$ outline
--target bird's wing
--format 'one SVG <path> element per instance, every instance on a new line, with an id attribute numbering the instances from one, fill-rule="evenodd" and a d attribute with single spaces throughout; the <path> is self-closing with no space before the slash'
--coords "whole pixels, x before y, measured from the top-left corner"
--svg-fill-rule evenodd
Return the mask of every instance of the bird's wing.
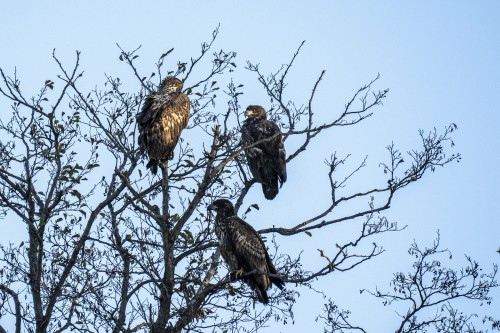
<path id="1" fill-rule="evenodd" d="M 140 112 L 136 115 L 136 120 L 140 127 L 144 127 L 152 121 L 153 121 L 158 117 L 161 110 L 159 101 L 161 97 L 156 94 L 149 94 L 146 98 Z"/>
<path id="2" fill-rule="evenodd" d="M 238 260 L 238 267 L 243 268 L 246 273 L 254 270 L 264 274 L 255 274 L 248 278 L 248 282 L 251 287 L 256 288 L 260 300 L 267 304 L 267 296 L 266 291 L 272 283 L 281 289 L 285 286 L 281 277 L 274 276 L 272 277 L 267 274 L 277 274 L 277 271 L 273 264 L 267 251 L 265 245 L 257 231 L 250 225 L 236 216 L 234 216 L 226 219 L 228 231 L 228 236 L 232 243 L 236 260 Z"/>
<path id="3" fill-rule="evenodd" d="M 173 149 L 176 145 L 182 131 L 186 127 L 189 117 L 189 113 L 190 105 L 189 100 L 186 95 L 182 94 L 166 100 L 163 100 L 161 104 L 161 111 L 159 119 L 158 117 L 159 128 L 161 129 L 162 140 L 162 144 L 166 144 L 170 147 L 167 149 Z"/>
<path id="4" fill-rule="evenodd" d="M 257 270 L 265 273 L 269 272 L 266 259 L 267 253 L 265 246 L 260 236 L 253 227 L 241 219 L 235 216 L 228 218 L 227 223 L 228 232 L 236 254 L 240 258 L 245 262 L 246 270 Z"/>
<path id="5" fill-rule="evenodd" d="M 276 137 L 269 141 L 264 142 L 266 146 L 273 150 L 280 149 L 284 149 L 284 143 L 283 145 L 282 135 L 277 135 L 282 133 L 277 124 L 272 121 L 268 120 L 264 120 L 260 125 L 262 128 L 261 133 L 262 133 L 260 138 L 259 136 L 259 140 L 272 137 L 276 135 Z"/>
<path id="6" fill-rule="evenodd" d="M 267 137 L 277 136 L 265 144 L 264 148 L 268 156 L 272 156 L 273 169 L 275 169 L 279 176 L 281 184 L 285 182 L 287 178 L 286 167 L 286 153 L 282 135 L 278 135 L 276 134 L 281 134 L 281 131 L 277 124 L 270 120 L 266 120 L 263 124 L 265 130 L 263 131 Z"/>

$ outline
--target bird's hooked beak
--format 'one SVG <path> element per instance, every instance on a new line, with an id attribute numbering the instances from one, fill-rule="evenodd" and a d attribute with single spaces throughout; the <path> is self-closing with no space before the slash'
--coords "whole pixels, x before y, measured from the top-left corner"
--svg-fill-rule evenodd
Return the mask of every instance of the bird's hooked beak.
<path id="1" fill-rule="evenodd" d="M 209 210 L 217 210 L 217 208 L 214 204 L 210 204 L 207 208 Z"/>
<path id="2" fill-rule="evenodd" d="M 250 117 L 253 113 L 254 112 L 250 109 L 246 109 L 245 114 L 246 117 Z"/>

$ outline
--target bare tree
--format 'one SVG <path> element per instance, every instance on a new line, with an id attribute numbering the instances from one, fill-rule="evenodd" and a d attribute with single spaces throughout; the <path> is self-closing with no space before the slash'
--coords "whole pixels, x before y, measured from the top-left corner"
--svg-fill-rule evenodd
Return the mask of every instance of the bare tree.
<path id="1" fill-rule="evenodd" d="M 151 75 L 143 75 L 135 62 L 140 50 L 127 51 L 122 49 L 119 57 L 132 73 L 127 79 L 107 76 L 103 85 L 90 91 L 81 89 L 80 52 L 76 53 L 75 63 L 69 67 L 53 53 L 53 58 L 59 67 L 58 80 L 47 80 L 35 96 L 26 98 L 16 71 L 12 75 L 1 70 L 0 96 L 11 104 L 12 112 L 3 111 L 0 124 L 0 214 L 26 228 L 25 240 L 20 244 L 3 244 L 0 253 L 2 268 L 0 274 L 1 316 L 11 317 L 17 331 L 38 332 L 104 332 L 257 331 L 272 319 L 286 323 L 293 320 L 293 306 L 298 296 L 294 285 L 311 286 L 318 278 L 350 270 L 384 252 L 384 248 L 376 243 L 377 235 L 400 230 L 396 223 L 390 222 L 381 213 L 389 208 L 395 194 L 437 167 L 459 160 L 459 155 L 446 156 L 444 146 L 450 143 L 455 124 L 448 126 L 442 131 L 420 132 L 423 146 L 410 152 L 406 160 L 393 143 L 388 148 L 388 160 L 381 161 L 386 181 L 383 187 L 369 186 L 359 192 L 348 190 L 349 179 L 368 164 L 366 158 L 353 170 L 342 170 L 349 156 L 338 156 L 334 151 L 327 161 L 330 206 L 304 220 L 297 220 L 292 227 L 274 225 L 259 231 L 265 236 L 278 271 L 288 283 L 284 291 L 273 291 L 269 306 L 256 305 L 254 296 L 244 283 L 231 282 L 226 267 L 221 261 L 211 219 L 206 213 L 206 205 L 219 197 L 229 198 L 246 213 L 258 205 L 246 202 L 246 196 L 255 182 L 248 170 L 239 138 L 239 130 L 243 115 L 238 98 L 244 91 L 232 76 L 236 65 L 236 52 L 212 51 L 219 29 L 215 29 L 211 41 L 202 44 L 200 54 L 188 60 L 178 61 L 176 68 L 165 69 L 165 59 L 172 56 L 173 48 L 161 55 Z M 272 100 L 271 118 L 281 125 L 285 140 L 293 136 L 299 144 L 287 144 L 289 169 L 318 136 L 342 126 L 353 126 L 372 116 L 387 96 L 388 90 L 375 90 L 378 76 L 357 90 L 344 107 L 326 123 L 316 123 L 312 102 L 325 72 L 319 74 L 305 103 L 286 99 L 287 77 L 302 46 L 303 42 L 290 61 L 274 73 L 264 75 L 257 65 L 248 62 L 246 68 L 255 74 L 262 87 Z M 194 139 L 179 141 L 175 157 L 158 179 L 146 172 L 138 149 L 135 119 L 144 98 L 166 74 L 181 78 L 192 105 L 189 124 L 183 135 Z M 343 243 L 325 244 L 318 255 L 324 263 L 320 268 L 307 267 L 301 257 L 279 253 L 279 237 L 291 237 L 355 220 L 362 222 L 349 224 L 357 230 L 357 236 Z M 359 210 L 337 213 L 337 207 L 349 207 L 351 202 L 359 202 Z M 219 77 L 230 82 L 220 95 Z M 123 84 L 132 85 L 131 79 L 136 83 L 137 89 L 126 90 Z"/>
<path id="2" fill-rule="evenodd" d="M 478 321 L 479 314 L 474 313 L 468 314 L 461 311 L 457 308 L 457 301 L 462 300 L 478 301 L 482 305 L 490 305 L 492 300 L 489 294 L 492 289 L 499 286 L 495 278 L 499 267 L 495 265 L 490 273 L 484 273 L 477 262 L 466 256 L 467 265 L 459 270 L 455 270 L 445 267 L 442 262 L 442 257 L 447 255 L 451 261 L 452 256 L 449 250 L 440 248 L 440 238 L 439 234 L 430 248 L 421 249 L 415 241 L 408 250 L 409 255 L 417 259 L 413 264 L 413 271 L 406 274 L 401 272 L 395 273 L 390 285 L 393 291 L 389 292 L 361 290 L 383 300 L 383 306 L 389 306 L 395 303 L 402 303 L 400 308 L 397 312 L 402 321 L 395 331 L 398 333 L 427 332 L 481 333 L 500 330 L 500 321 L 490 316 L 485 316 Z M 324 320 L 326 325 L 325 332 L 370 332 L 360 327 L 352 324 L 349 318 L 350 311 L 340 309 L 331 299 L 325 306 L 325 314 L 317 318 Z"/>

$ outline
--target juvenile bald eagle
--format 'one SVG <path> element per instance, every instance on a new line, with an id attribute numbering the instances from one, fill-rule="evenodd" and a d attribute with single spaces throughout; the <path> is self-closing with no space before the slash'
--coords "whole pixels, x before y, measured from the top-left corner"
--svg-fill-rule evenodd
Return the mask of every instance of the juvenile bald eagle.
<path id="1" fill-rule="evenodd" d="M 287 179 L 286 166 L 286 154 L 282 138 L 280 129 L 273 121 L 266 119 L 266 112 L 263 107 L 256 105 L 251 105 L 247 107 L 245 114 L 247 118 L 244 122 L 241 129 L 243 146 L 247 146 L 261 140 L 275 136 L 273 139 L 257 144 L 257 145 L 245 150 L 245 153 L 251 173 L 257 182 L 261 183 L 264 195 L 266 199 L 271 200 L 275 198 L 279 191 L 279 189 Z"/>
<path id="2" fill-rule="evenodd" d="M 267 290 L 273 284 L 282 289 L 284 285 L 283 279 L 269 276 L 261 273 L 273 274 L 277 274 L 276 269 L 272 263 L 263 241 L 255 229 L 250 225 L 235 215 L 234 207 L 230 201 L 225 199 L 218 199 L 208 206 L 208 210 L 215 210 L 217 213 L 215 220 L 215 231 L 216 235 L 219 240 L 220 251 L 222 256 L 230 268 L 232 278 L 239 278 L 246 273 L 254 271 L 259 272 L 242 278 L 256 293 L 258 298 L 262 303 L 267 304 L 268 300 Z"/>
<path id="3" fill-rule="evenodd" d="M 167 77 L 161 82 L 158 92 L 149 94 L 146 98 L 143 107 L 136 117 L 139 131 L 138 144 L 143 154 L 147 151 L 150 159 L 146 166 L 152 170 L 153 174 L 157 174 L 158 164 L 167 160 L 172 160 L 174 155 L 173 151 L 179 139 L 181 132 L 186 126 L 188 121 L 190 106 L 189 98 L 181 91 L 183 84 L 180 80 L 174 77 Z"/>

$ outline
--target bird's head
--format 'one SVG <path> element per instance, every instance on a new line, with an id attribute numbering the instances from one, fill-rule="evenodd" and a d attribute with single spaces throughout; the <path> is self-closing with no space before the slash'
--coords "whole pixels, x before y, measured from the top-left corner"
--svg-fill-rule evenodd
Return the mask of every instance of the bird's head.
<path id="1" fill-rule="evenodd" d="M 226 199 L 218 199 L 211 203 L 206 209 L 216 211 L 217 214 L 220 214 L 224 216 L 231 216 L 235 215 L 234 208 L 233 204 L 228 200 Z"/>
<path id="2" fill-rule="evenodd" d="M 168 76 L 161 82 L 160 87 L 160 91 L 168 93 L 181 92 L 183 86 L 183 82 L 180 80 L 174 77 L 170 76 Z"/>
<path id="3" fill-rule="evenodd" d="M 245 116 L 248 118 L 265 119 L 266 119 L 266 113 L 265 109 L 261 106 L 257 105 L 249 105 L 246 110 L 245 112 Z"/>

